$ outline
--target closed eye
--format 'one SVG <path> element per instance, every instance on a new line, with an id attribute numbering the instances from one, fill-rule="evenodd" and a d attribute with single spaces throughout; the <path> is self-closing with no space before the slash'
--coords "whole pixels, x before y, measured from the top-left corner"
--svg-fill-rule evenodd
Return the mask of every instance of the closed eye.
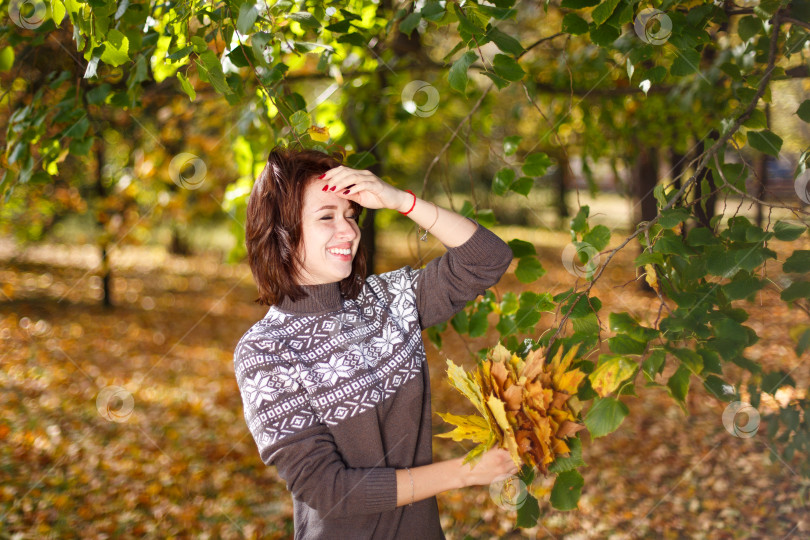
<path id="1" fill-rule="evenodd" d="M 356 215 L 351 215 L 353 216 L 348 216 L 348 219 L 352 219 L 356 221 L 358 220 L 358 216 Z M 327 220 L 332 219 L 332 216 L 324 216 L 326 217 L 322 217 L 321 220 Z"/>

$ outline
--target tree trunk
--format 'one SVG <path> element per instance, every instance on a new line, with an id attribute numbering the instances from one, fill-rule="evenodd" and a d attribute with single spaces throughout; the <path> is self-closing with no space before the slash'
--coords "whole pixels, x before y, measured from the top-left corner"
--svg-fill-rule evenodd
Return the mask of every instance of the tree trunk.
<path id="1" fill-rule="evenodd" d="M 570 214 L 566 201 L 566 194 L 567 186 L 571 185 L 573 181 L 571 177 L 570 166 L 567 154 L 561 153 L 558 158 L 558 169 L 555 175 L 556 185 L 556 206 L 558 217 L 558 227 L 562 230 L 567 230 L 569 226 L 568 221 Z"/>
<path id="2" fill-rule="evenodd" d="M 643 221 L 649 221 L 655 218 L 658 212 L 655 198 L 653 193 L 658 181 L 658 149 L 651 146 L 639 145 L 639 154 L 633 170 L 632 186 L 634 197 L 636 201 L 635 212 L 636 223 Z M 643 291 L 652 292 L 652 287 L 644 280 L 638 280 L 639 286 Z"/>
<path id="3" fill-rule="evenodd" d="M 647 221 L 654 219 L 657 214 L 657 209 L 655 197 L 653 192 L 658 182 L 658 149 L 654 147 L 641 145 L 636 164 L 634 168 L 634 176 L 633 183 L 634 197 L 637 202 L 635 218 L 636 222 Z"/>
<path id="4" fill-rule="evenodd" d="M 97 221 L 102 230 L 100 240 L 101 262 L 101 272 L 103 293 L 102 304 L 105 308 L 111 308 L 113 305 L 111 295 L 111 270 L 108 255 L 108 246 L 109 240 L 105 222 L 108 221 L 108 216 L 104 216 L 100 213 L 97 216 Z M 103 203 L 106 193 L 106 189 L 103 183 L 104 149 L 104 141 L 102 137 L 98 137 L 96 143 L 96 158 L 97 164 L 96 191 L 100 202 Z M 101 212 L 105 212 L 102 205 Z"/>
<path id="5" fill-rule="evenodd" d="M 760 200 L 764 200 L 768 181 L 768 171 L 767 167 L 770 156 L 764 153 L 760 153 L 757 162 L 757 180 L 755 186 L 755 197 Z M 762 227 L 764 219 L 764 212 L 762 203 L 756 203 L 757 210 L 756 217 L 756 225 Z M 766 128 L 770 130 L 770 123 L 769 104 L 766 103 L 765 108 L 766 124 Z"/>

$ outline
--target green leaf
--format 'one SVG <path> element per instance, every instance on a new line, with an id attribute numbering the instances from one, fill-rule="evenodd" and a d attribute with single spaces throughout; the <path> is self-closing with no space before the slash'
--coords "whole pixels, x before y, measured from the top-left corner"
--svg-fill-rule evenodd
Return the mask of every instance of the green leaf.
<path id="1" fill-rule="evenodd" d="M 673 398 L 675 398 L 683 407 L 688 391 L 691 371 L 683 364 L 678 367 L 675 373 L 671 376 L 667 382 L 667 386 Z"/>
<path id="2" fill-rule="evenodd" d="M 469 330 L 469 335 L 472 337 L 480 337 L 486 334 L 486 332 L 489 326 L 487 318 L 488 312 L 479 309 L 470 317 Z"/>
<path id="3" fill-rule="evenodd" d="M 802 102 L 796 112 L 797 115 L 805 122 L 810 123 L 810 98 Z"/>
<path id="4" fill-rule="evenodd" d="M 13 65 L 15 57 L 14 50 L 9 44 L 0 51 L 0 72 L 5 72 L 10 70 Z"/>
<path id="5" fill-rule="evenodd" d="M 797 239 L 807 230 L 806 226 L 780 220 L 775 224 L 774 229 L 775 236 L 778 240 L 785 241 L 792 241 Z"/>
<path id="6" fill-rule="evenodd" d="M 599 4 L 599 0 L 562 0 L 560 7 L 570 9 L 578 9 L 595 6 Z"/>
<path id="7" fill-rule="evenodd" d="M 520 258 L 528 256 L 536 255 L 536 250 L 535 246 L 531 243 L 523 240 L 517 239 L 512 240 L 507 243 L 512 251 L 515 258 Z"/>
<path id="8" fill-rule="evenodd" d="M 647 379 L 652 382 L 656 381 L 654 376 L 662 371 L 666 357 L 665 351 L 660 349 L 655 349 L 642 363 L 642 371 Z"/>
<path id="9" fill-rule="evenodd" d="M 796 386 L 795 380 L 787 373 L 783 371 L 777 371 L 773 372 L 770 372 L 763 375 L 761 386 L 762 390 L 767 393 L 773 395 L 783 386 L 791 386 L 795 388 Z"/>
<path id="10" fill-rule="evenodd" d="M 796 355 L 799 357 L 807 350 L 810 349 L 810 327 L 801 334 L 797 340 L 797 344 L 795 348 Z"/>
<path id="11" fill-rule="evenodd" d="M 621 30 L 609 24 L 602 24 L 604 25 L 590 27 L 590 38 L 593 43 L 602 47 L 610 47 L 616 39 L 618 39 L 621 34 Z"/>
<path id="12" fill-rule="evenodd" d="M 608 244 L 610 237 L 610 231 L 605 225 L 597 225 L 587 233 L 583 237 L 582 241 L 589 244 L 599 252 L 601 252 Z"/>
<path id="13" fill-rule="evenodd" d="M 340 21 L 336 22 L 325 27 L 325 30 L 336 33 L 345 33 L 349 32 L 352 27 L 351 25 L 351 21 L 345 19 Z"/>
<path id="14" fill-rule="evenodd" d="M 766 129 L 768 126 L 768 122 L 765 114 L 762 109 L 753 109 L 749 117 L 742 125 L 747 128 L 752 129 Z"/>
<path id="15" fill-rule="evenodd" d="M 738 279 L 735 279 L 731 282 L 722 286 L 722 290 L 729 300 L 736 300 L 750 297 L 752 295 L 757 291 L 763 288 L 764 282 L 755 277 L 748 276 L 744 276 Z"/>
<path id="16" fill-rule="evenodd" d="M 418 25 L 422 18 L 421 12 L 416 11 L 411 13 L 400 22 L 399 28 L 404 34 L 410 35 L 412 32 Z"/>
<path id="17" fill-rule="evenodd" d="M 789 302 L 804 298 L 810 298 L 810 282 L 800 281 L 794 282 L 787 288 L 781 292 L 780 297 L 783 301 Z"/>
<path id="18" fill-rule="evenodd" d="M 192 85 L 184 73 L 178 71 L 176 74 L 177 79 L 180 81 L 182 89 L 189 97 L 190 101 L 194 101 L 196 98 L 196 93 Z"/>
<path id="19" fill-rule="evenodd" d="M 513 136 L 509 136 L 504 138 L 503 146 L 505 155 L 513 155 L 517 150 L 522 139 L 522 137 L 518 135 Z"/>
<path id="20" fill-rule="evenodd" d="M 674 76 L 686 76 L 696 72 L 699 70 L 700 60 L 700 55 L 695 49 L 688 49 L 684 50 L 676 50 L 677 55 L 670 68 L 670 73 Z"/>
<path id="21" fill-rule="evenodd" d="M 519 81 L 525 76 L 525 72 L 518 62 L 518 61 L 511 57 L 500 53 L 495 55 L 493 62 L 493 67 L 496 74 L 509 81 Z"/>
<path id="22" fill-rule="evenodd" d="M 619 334 L 607 340 L 611 351 L 612 352 L 618 354 L 625 354 L 642 355 L 645 349 L 645 343 L 639 342 L 625 334 Z"/>
<path id="23" fill-rule="evenodd" d="M 289 13 L 288 12 L 287 17 L 297 22 L 304 28 L 319 29 L 321 26 L 320 22 L 310 13 L 305 11 L 297 11 L 299 12 Z"/>
<path id="24" fill-rule="evenodd" d="M 463 309 L 456 313 L 453 317 L 450 322 L 455 331 L 461 334 L 466 334 L 469 330 L 469 321 L 468 314 L 466 310 Z"/>
<path id="25" fill-rule="evenodd" d="M 506 194 L 515 178 L 515 172 L 509 167 L 505 167 L 496 172 L 496 173 L 492 183 L 492 192 L 496 195 L 502 196 Z"/>
<path id="26" fill-rule="evenodd" d="M 527 492 L 526 497 L 522 504 L 518 507 L 517 512 L 516 526 L 522 528 L 530 528 L 537 525 L 540 515 L 539 502 L 532 494 Z"/>
<path id="27" fill-rule="evenodd" d="M 592 437 L 596 438 L 604 436 L 616 430 L 629 413 L 627 406 L 617 399 L 609 397 L 595 398 L 591 407 L 583 420 Z"/>
<path id="28" fill-rule="evenodd" d="M 518 40 L 498 29 L 498 28 L 494 26 L 487 32 L 486 36 L 497 45 L 500 50 L 506 53 L 514 56 L 518 56 L 524 52 L 524 49 Z"/>
<path id="29" fill-rule="evenodd" d="M 752 37 L 763 30 L 762 21 L 752 16 L 747 16 L 740 19 L 738 23 L 738 34 L 743 41 L 747 41 Z"/>
<path id="30" fill-rule="evenodd" d="M 510 185 L 509 188 L 510 190 L 527 197 L 532 188 L 534 184 L 534 178 L 526 176 L 521 176 Z"/>
<path id="31" fill-rule="evenodd" d="M 587 226 L 587 219 L 589 215 L 589 206 L 581 206 L 576 216 L 571 220 L 570 227 L 571 231 L 576 233 L 580 233 L 584 232 Z"/>
<path id="32" fill-rule="evenodd" d="M 636 321 L 626 312 L 620 312 L 618 313 L 610 313 L 609 318 L 609 327 L 611 331 L 626 334 L 633 339 L 646 344 L 649 340 L 654 338 L 659 334 L 658 330 L 642 326 Z"/>
<path id="33" fill-rule="evenodd" d="M 699 375 L 703 369 L 703 359 L 697 352 L 684 348 L 676 348 L 669 351 L 680 360 L 681 364 L 686 366 L 692 373 Z"/>
<path id="34" fill-rule="evenodd" d="M 120 31 L 116 29 L 111 29 L 108 33 L 104 43 L 105 47 L 104 51 L 101 55 L 101 60 L 112 66 L 119 66 L 130 60 L 128 53 L 129 43 L 129 39 Z"/>
<path id="35" fill-rule="evenodd" d="M 788 273 L 805 273 L 810 272 L 810 250 L 797 250 L 792 254 L 790 255 L 783 265 L 783 272 Z"/>
<path id="36" fill-rule="evenodd" d="M 534 176 L 539 177 L 545 175 L 547 169 L 552 163 L 547 154 L 540 152 L 536 153 L 533 153 L 527 156 L 522 166 L 523 173 L 529 176 Z"/>
<path id="37" fill-rule="evenodd" d="M 499 306 L 502 314 L 505 315 L 510 315 L 515 313 L 518 309 L 519 305 L 517 295 L 513 292 L 510 291 L 503 294 L 501 302 Z"/>
<path id="38" fill-rule="evenodd" d="M 571 12 L 566 14 L 563 18 L 562 23 L 562 31 L 574 35 L 580 35 L 588 32 L 589 27 L 587 22 L 576 14 Z"/>
<path id="39" fill-rule="evenodd" d="M 462 93 L 465 92 L 468 78 L 467 73 L 469 67 L 477 58 L 476 54 L 472 51 L 468 51 L 454 62 L 448 73 L 448 78 L 450 87 Z"/>
<path id="40" fill-rule="evenodd" d="M 530 283 L 542 277 L 546 272 L 538 258 L 533 256 L 520 258 L 515 273 L 516 276 L 521 283 Z"/>
<path id="41" fill-rule="evenodd" d="M 247 2 L 240 6 L 239 13 L 236 25 L 238 32 L 243 36 L 247 36 L 250 32 L 258 16 L 258 11 L 255 4 Z"/>
<path id="42" fill-rule="evenodd" d="M 304 133 L 310 128 L 312 124 L 310 115 L 304 110 L 297 110 L 290 116 L 289 120 L 291 125 L 297 134 Z"/>
<path id="43" fill-rule="evenodd" d="M 202 62 L 201 67 L 208 77 L 210 82 L 217 92 L 224 94 L 230 94 L 232 92 L 225 79 L 221 64 L 215 53 L 209 49 L 198 56 Z"/>
<path id="44" fill-rule="evenodd" d="M 643 266 L 647 264 L 655 264 L 664 265 L 664 258 L 662 254 L 658 253 L 643 252 L 638 255 L 634 261 L 634 266 Z"/>
<path id="45" fill-rule="evenodd" d="M 716 375 L 708 375 L 703 382 L 705 388 L 713 395 L 720 400 L 728 402 L 735 401 L 739 401 L 740 398 L 738 393 L 734 387 L 721 378 Z"/>
<path id="46" fill-rule="evenodd" d="M 666 229 L 674 228 L 679 224 L 685 221 L 692 215 L 689 212 L 682 208 L 671 208 L 661 213 L 661 216 L 657 223 Z"/>
<path id="47" fill-rule="evenodd" d="M 591 15 L 594 22 L 598 25 L 602 25 L 613 13 L 619 3 L 619 0 L 604 0 L 592 10 Z"/>
<path id="48" fill-rule="evenodd" d="M 558 510 L 565 511 L 572 510 L 576 508 L 581 495 L 582 488 L 584 485 L 584 479 L 578 471 L 574 470 L 569 470 L 558 474 L 551 492 L 550 501 L 553 507 Z"/>
<path id="49" fill-rule="evenodd" d="M 556 457 L 554 461 L 548 465 L 548 471 L 552 473 L 559 473 L 575 469 L 575 468 L 586 465 L 582 457 L 582 442 L 577 436 L 567 438 L 565 441 L 570 451 L 569 456 L 565 457 L 561 456 Z"/>
<path id="50" fill-rule="evenodd" d="M 769 130 L 764 130 L 760 131 L 747 131 L 748 144 L 753 148 L 771 156 L 778 157 L 783 141 L 780 137 Z"/>
<path id="51" fill-rule="evenodd" d="M 708 246 L 720 244 L 720 241 L 714 234 L 711 229 L 704 227 L 698 227 L 689 231 L 686 238 L 687 243 L 691 246 Z"/>

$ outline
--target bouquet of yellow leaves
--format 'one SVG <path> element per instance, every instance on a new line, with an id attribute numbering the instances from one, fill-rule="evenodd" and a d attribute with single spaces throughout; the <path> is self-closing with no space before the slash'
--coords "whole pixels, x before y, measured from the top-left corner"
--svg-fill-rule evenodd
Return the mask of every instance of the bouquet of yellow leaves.
<path id="1" fill-rule="evenodd" d="M 525 359 L 511 353 L 500 343 L 488 352 L 486 359 L 471 374 L 448 359 L 448 376 L 451 384 L 474 404 L 480 415 L 462 416 L 438 412 L 443 420 L 457 426 L 454 430 L 437 436 L 460 441 L 466 439 L 479 443 L 465 458 L 465 462 L 474 462 L 495 443 L 509 451 L 516 465 L 522 467 L 524 463 L 548 475 L 548 467 L 560 454 L 568 454 L 570 450 L 565 440 L 585 427 L 575 421 L 581 407 L 575 395 L 586 373 L 570 367 L 579 346 L 574 346 L 563 356 L 561 347 L 549 362 L 546 357 L 546 351 L 542 349 L 530 352 Z"/>

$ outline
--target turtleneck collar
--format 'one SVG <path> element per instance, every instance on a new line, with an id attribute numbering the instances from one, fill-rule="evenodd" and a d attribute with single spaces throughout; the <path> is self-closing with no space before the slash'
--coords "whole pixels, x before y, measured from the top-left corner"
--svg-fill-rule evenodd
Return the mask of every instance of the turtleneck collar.
<path id="1" fill-rule="evenodd" d="M 312 314 L 340 310 L 343 304 L 343 299 L 340 292 L 339 281 L 330 283 L 311 285 L 301 285 L 301 287 L 308 296 L 296 301 L 291 300 L 287 295 L 280 303 L 276 304 L 276 308 L 290 313 L 301 314 Z"/>

